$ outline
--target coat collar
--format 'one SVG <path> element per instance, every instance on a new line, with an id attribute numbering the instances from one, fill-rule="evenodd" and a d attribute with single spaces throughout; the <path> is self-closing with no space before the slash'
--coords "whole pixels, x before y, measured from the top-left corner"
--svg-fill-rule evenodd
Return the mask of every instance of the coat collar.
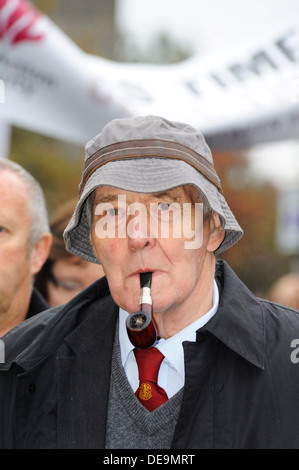
<path id="1" fill-rule="evenodd" d="M 75 333 L 77 326 L 84 320 L 84 316 L 93 311 L 93 304 L 96 309 L 99 302 L 106 297 L 110 298 L 109 288 L 105 277 L 103 277 L 87 288 L 67 303 L 63 305 L 49 309 L 34 316 L 21 323 L 7 333 L 2 339 L 4 343 L 5 357 L 5 362 L 0 365 L 0 370 L 8 370 L 14 362 L 25 371 L 29 371 L 35 368 L 42 362 L 73 332 Z"/>
<path id="2" fill-rule="evenodd" d="M 259 368 L 264 369 L 265 337 L 265 321 L 260 300 L 253 295 L 240 280 L 229 266 L 223 260 L 217 260 L 216 278 L 220 293 L 220 301 L 217 313 L 202 329 L 198 330 L 198 334 L 205 330 L 210 332 L 232 350 Z M 5 363 L 0 365 L 0 370 L 8 370 L 13 361 L 17 363 L 24 369 L 29 370 L 33 368 L 50 354 L 57 346 L 63 340 L 70 334 L 69 340 L 71 345 L 75 345 L 78 333 L 75 328 L 78 324 L 78 312 L 83 311 L 94 301 L 110 295 L 106 279 L 102 278 L 62 307 L 54 308 L 35 316 L 19 325 L 8 333 L 3 339 L 5 343 Z"/>
<path id="3" fill-rule="evenodd" d="M 92 302 L 79 325 L 64 339 L 68 347 L 65 352 L 59 351 L 56 361 L 57 371 L 57 414 L 58 418 L 57 427 L 57 448 L 79 448 L 90 449 L 105 448 L 106 419 L 109 396 L 112 353 L 116 323 L 118 316 L 118 308 L 109 295 L 101 302 Z"/>
<path id="4" fill-rule="evenodd" d="M 198 333 L 199 334 L 203 331 L 208 331 L 220 340 L 228 347 L 248 361 L 259 368 L 264 369 L 265 357 L 265 320 L 260 300 L 250 292 L 229 266 L 223 260 L 217 260 L 216 277 L 220 292 L 220 300 L 218 310 L 216 314 Z"/>
<path id="5" fill-rule="evenodd" d="M 49 305 L 46 301 L 42 296 L 40 292 L 35 288 L 33 288 L 29 306 L 26 318 L 30 318 L 37 314 L 46 310 L 49 309 Z"/>

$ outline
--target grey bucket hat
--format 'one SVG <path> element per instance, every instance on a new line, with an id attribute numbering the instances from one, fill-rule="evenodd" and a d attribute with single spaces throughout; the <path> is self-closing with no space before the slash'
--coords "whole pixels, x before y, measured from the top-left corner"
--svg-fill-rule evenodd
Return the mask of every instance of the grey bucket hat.
<path id="1" fill-rule="evenodd" d="M 95 263 L 99 263 L 89 242 L 89 234 L 91 218 L 91 211 L 90 206 L 87 202 L 89 196 L 99 186 L 110 186 L 129 191 L 148 193 L 163 191 L 188 184 L 196 187 L 210 209 L 219 215 L 222 226 L 225 231 L 225 238 L 214 254 L 219 254 L 235 244 L 242 236 L 243 232 L 231 211 L 223 195 L 220 181 L 215 171 L 212 154 L 201 133 L 189 125 L 178 122 L 173 122 L 158 116 L 150 116 L 116 119 L 107 124 L 100 133 L 87 143 L 85 150 L 85 161 L 79 188 L 79 199 L 71 219 L 64 233 L 66 248 L 69 252 L 81 258 Z"/>

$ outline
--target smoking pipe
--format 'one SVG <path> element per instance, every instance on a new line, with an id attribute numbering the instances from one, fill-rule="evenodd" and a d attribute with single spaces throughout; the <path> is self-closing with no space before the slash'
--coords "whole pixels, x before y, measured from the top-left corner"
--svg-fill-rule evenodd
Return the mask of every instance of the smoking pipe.
<path id="1" fill-rule="evenodd" d="M 128 335 L 131 342 L 137 349 L 147 349 L 153 346 L 157 339 L 157 328 L 152 313 L 151 284 L 152 276 L 152 272 L 146 272 L 144 273 L 140 273 L 140 293 L 139 304 L 140 310 L 127 316 L 126 325 Z"/>

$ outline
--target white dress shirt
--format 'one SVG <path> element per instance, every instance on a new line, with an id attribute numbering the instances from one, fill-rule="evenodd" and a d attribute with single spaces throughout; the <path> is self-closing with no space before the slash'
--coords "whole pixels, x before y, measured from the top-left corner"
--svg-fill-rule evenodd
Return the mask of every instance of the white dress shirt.
<path id="1" fill-rule="evenodd" d="M 219 302 L 219 291 L 215 280 L 214 279 L 213 296 L 213 305 L 210 311 L 173 336 L 167 339 L 160 339 L 155 345 L 165 357 L 160 368 L 158 378 L 158 383 L 166 392 L 170 399 L 184 384 L 185 371 L 184 366 L 184 355 L 182 343 L 185 341 L 196 341 L 196 331 L 209 321 L 217 311 Z M 122 364 L 132 388 L 135 392 L 139 386 L 138 369 L 133 350 L 134 348 L 128 337 L 126 327 L 126 320 L 128 313 L 120 308 L 119 313 L 119 338 Z"/>

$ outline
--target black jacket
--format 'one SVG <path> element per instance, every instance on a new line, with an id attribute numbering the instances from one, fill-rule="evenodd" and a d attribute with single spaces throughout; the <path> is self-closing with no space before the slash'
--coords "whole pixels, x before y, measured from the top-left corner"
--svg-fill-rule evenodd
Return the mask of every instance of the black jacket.
<path id="1" fill-rule="evenodd" d="M 220 290 L 220 304 L 217 313 L 197 334 L 196 343 L 184 342 L 186 372 L 183 400 L 172 443 L 172 449 L 219 448 L 299 448 L 299 363 L 291 359 L 295 357 L 292 341 L 299 338 L 299 317 L 298 312 L 257 298 L 247 289 L 227 265 L 220 260 L 217 271 L 217 279 Z M 105 444 L 105 432 L 113 340 L 118 310 L 110 295 L 106 280 L 102 278 L 65 305 L 53 308 L 20 324 L 4 337 L 6 362 L 0 366 L 0 448 L 103 448 Z"/>
<path id="2" fill-rule="evenodd" d="M 48 304 L 39 291 L 35 288 L 33 288 L 29 306 L 27 314 L 26 319 L 30 318 L 39 313 L 49 308 Z"/>

